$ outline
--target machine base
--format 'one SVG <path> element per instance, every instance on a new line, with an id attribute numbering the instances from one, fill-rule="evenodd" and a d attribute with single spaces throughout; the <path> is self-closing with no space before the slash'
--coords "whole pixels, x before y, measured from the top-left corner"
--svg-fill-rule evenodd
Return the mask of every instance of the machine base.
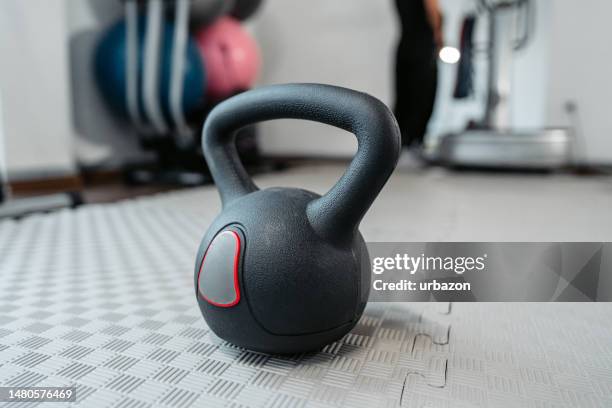
<path id="1" fill-rule="evenodd" d="M 482 129 L 468 130 L 460 134 L 454 134 L 444 137 L 440 144 L 438 152 L 438 159 L 441 164 L 452 167 L 498 168 L 505 169 L 534 169 L 549 170 L 562 168 L 571 164 L 572 154 L 572 137 L 567 129 L 558 128 L 519 132 Z"/>

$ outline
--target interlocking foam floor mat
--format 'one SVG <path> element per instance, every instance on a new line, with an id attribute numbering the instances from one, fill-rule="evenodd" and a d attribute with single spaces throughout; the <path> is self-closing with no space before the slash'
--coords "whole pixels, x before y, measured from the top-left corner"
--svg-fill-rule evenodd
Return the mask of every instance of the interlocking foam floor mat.
<path id="1" fill-rule="evenodd" d="M 77 402 L 71 405 L 86 407 L 338 407 L 470 407 L 475 406 L 612 407 L 612 304 L 463 304 L 433 303 L 407 304 L 371 303 L 351 334 L 315 353 L 286 356 L 263 355 L 239 349 L 216 338 L 202 319 L 195 298 L 192 275 L 196 249 L 210 218 L 189 209 L 202 209 L 202 191 L 178 193 L 108 205 L 94 205 L 0 223 L 0 386 L 77 386 Z M 37 403 L 12 403 L 5 406 L 32 407 Z M 39 406 L 67 406 L 59 403 L 43 403 Z"/>

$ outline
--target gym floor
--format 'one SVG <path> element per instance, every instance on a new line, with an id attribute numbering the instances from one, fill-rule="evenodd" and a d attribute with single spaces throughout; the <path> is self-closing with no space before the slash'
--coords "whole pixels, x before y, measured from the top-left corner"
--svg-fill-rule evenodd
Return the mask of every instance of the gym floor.
<path id="1" fill-rule="evenodd" d="M 78 406 L 99 407 L 192 406 L 273 407 L 512 406 L 612 406 L 612 303 L 584 304 L 425 303 L 415 304 L 371 303 L 351 334 L 318 352 L 287 357 L 262 355 L 239 349 L 216 338 L 205 325 L 193 296 L 193 261 L 199 239 L 221 205 L 214 186 L 144 196 L 111 204 L 89 204 L 82 208 L 0 222 L 0 268 L 3 278 L 0 284 L 0 385 L 77 385 Z M 612 221 L 607 215 L 612 203 L 612 179 L 603 177 L 456 173 L 438 169 L 411 171 L 398 169 L 360 227 L 366 240 L 409 241 L 611 241 Z M 255 177 L 260 187 L 295 186 L 323 193 L 339 178 L 345 166 L 325 164 L 296 167 L 283 172 Z"/>
<path id="2" fill-rule="evenodd" d="M 520 241 L 609 241 L 612 237 L 612 218 L 608 215 L 612 204 L 612 177 L 585 177 L 557 174 L 520 174 L 451 172 L 438 168 L 434 168 L 418 171 L 398 168 L 362 222 L 361 230 L 367 241 Z M 322 194 L 341 176 L 345 166 L 328 165 L 299 168 L 284 174 L 260 177 L 258 181 L 264 187 L 275 185 L 289 185 L 308 189 Z"/>

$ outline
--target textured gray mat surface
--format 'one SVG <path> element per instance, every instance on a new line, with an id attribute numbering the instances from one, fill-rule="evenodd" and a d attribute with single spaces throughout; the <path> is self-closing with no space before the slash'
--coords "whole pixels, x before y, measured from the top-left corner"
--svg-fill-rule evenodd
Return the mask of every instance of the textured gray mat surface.
<path id="1" fill-rule="evenodd" d="M 612 407 L 612 304 L 372 304 L 350 335 L 316 353 L 285 357 L 256 354 L 236 348 L 215 338 L 202 320 L 194 296 L 192 269 L 198 240 L 219 207 L 215 189 L 207 188 L 103 206 L 86 206 L 81 209 L 0 222 L 0 386 L 42 386 L 77 385 L 77 406 L 90 407 L 303 407 L 397 407 L 466 407 L 471 406 Z M 309 189 L 323 188 L 334 181 L 335 173 L 296 173 L 263 179 L 264 184 L 304 184 Z M 381 207 L 398 211 L 391 197 L 385 195 L 364 229 L 367 240 L 384 234 Z M 36 404 L 18 403 L 14 407 L 28 407 Z M 46 403 L 39 406 L 66 406 Z"/>

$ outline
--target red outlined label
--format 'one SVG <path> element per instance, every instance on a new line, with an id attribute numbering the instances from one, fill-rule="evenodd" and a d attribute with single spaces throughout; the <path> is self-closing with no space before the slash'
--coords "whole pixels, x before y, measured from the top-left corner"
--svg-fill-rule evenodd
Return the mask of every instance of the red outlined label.
<path id="1" fill-rule="evenodd" d="M 226 308 L 232 307 L 239 303 L 240 297 L 239 277 L 238 276 L 240 260 L 241 242 L 240 236 L 237 232 L 230 230 L 226 230 L 217 235 L 212 241 L 204 256 L 198 272 L 198 292 L 203 299 L 214 306 Z M 235 247 L 233 265 L 233 283 L 235 299 L 228 303 L 222 303 L 214 301 L 206 296 L 201 289 L 203 284 L 200 281 L 201 277 L 209 250 L 220 237 L 226 234 L 231 234 L 235 240 Z"/>

